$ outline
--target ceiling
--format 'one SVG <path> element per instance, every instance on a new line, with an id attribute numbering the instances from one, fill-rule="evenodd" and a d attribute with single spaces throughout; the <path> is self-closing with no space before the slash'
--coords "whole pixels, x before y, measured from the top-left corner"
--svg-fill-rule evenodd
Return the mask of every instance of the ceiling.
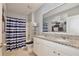
<path id="1" fill-rule="evenodd" d="M 44 3 L 7 3 L 6 6 L 7 12 L 19 14 L 24 15 L 28 15 L 30 13 L 35 11 L 40 8 L 43 4 Z"/>

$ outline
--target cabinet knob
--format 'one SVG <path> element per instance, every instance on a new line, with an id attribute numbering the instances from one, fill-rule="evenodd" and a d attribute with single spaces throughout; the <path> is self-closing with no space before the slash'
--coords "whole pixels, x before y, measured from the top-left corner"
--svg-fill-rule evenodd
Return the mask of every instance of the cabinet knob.
<path id="1" fill-rule="evenodd" d="M 54 50 L 53 53 L 56 53 Z"/>
<path id="2" fill-rule="evenodd" d="M 60 53 L 57 54 L 60 55 Z"/>

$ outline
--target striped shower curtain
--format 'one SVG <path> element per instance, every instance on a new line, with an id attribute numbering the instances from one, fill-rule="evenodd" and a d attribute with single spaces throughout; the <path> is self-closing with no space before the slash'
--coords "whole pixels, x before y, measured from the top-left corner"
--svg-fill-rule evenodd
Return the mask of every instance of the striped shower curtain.
<path id="1" fill-rule="evenodd" d="M 7 50 L 11 50 L 19 48 L 26 46 L 26 21 L 27 20 L 18 18 L 10 17 L 7 16 L 6 19 L 6 44 L 7 44 L 6 48 Z"/>

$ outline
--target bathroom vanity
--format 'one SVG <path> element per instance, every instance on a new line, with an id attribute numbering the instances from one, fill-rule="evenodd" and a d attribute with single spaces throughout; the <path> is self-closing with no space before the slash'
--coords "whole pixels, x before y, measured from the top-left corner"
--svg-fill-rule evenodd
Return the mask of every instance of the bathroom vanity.
<path id="1" fill-rule="evenodd" d="M 79 57 L 79 26 L 78 28 L 79 22 L 79 5 L 75 5 L 71 6 L 69 6 L 73 4 L 68 5 L 70 4 L 64 4 L 56 8 L 51 10 L 52 11 L 49 11 L 43 15 L 43 19 L 42 24 L 43 22 L 42 27 L 42 34 L 38 35 L 35 36 L 34 39 L 33 51 L 38 55 L 45 56 L 73 56 L 71 55 L 76 56 L 78 55 Z M 66 7 L 68 8 L 65 8 Z"/>
<path id="2" fill-rule="evenodd" d="M 34 38 L 34 42 L 33 49 L 34 53 L 38 55 L 39 56 L 78 56 L 79 54 L 79 44 L 77 45 L 76 43 L 72 43 L 72 41 L 68 41 L 63 39 L 65 38 L 60 39 L 62 38 L 57 39 L 59 38 L 53 37 L 55 38 L 51 37 L 53 38 L 49 38 L 42 36 L 37 36 L 35 37 Z M 75 44 L 78 46 L 73 45 Z M 79 42 L 79 41 L 78 40 L 78 42 Z"/>

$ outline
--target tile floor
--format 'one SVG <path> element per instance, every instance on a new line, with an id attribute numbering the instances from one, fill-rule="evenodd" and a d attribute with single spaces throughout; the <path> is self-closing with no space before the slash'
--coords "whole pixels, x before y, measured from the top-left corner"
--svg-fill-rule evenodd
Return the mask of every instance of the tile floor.
<path id="1" fill-rule="evenodd" d="M 36 56 L 32 50 L 33 49 L 29 49 L 29 50 L 25 48 L 26 49 L 18 49 L 11 51 L 6 51 L 4 55 L 5 56 Z"/>

